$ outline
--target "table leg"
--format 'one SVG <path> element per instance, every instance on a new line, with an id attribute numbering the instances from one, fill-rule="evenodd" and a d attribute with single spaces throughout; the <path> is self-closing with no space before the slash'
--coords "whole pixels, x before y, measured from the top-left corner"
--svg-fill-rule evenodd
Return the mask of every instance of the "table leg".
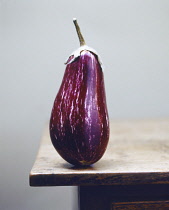
<path id="1" fill-rule="evenodd" d="M 79 205 L 79 209 L 82 210 L 110 210 L 111 208 L 111 199 L 109 197 L 111 196 L 106 196 L 106 192 L 101 187 L 97 186 L 80 186 L 78 187 Z"/>

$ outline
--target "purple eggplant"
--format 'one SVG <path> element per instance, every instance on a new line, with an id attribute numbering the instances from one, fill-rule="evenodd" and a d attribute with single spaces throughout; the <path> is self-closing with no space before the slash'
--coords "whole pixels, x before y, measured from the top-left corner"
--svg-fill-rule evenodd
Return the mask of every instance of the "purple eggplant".
<path id="1" fill-rule="evenodd" d="M 71 55 L 66 63 L 66 68 L 62 83 L 53 105 L 50 122 L 50 135 L 53 145 L 62 158 L 74 165 L 90 165 L 98 161 L 103 155 L 107 146 L 109 138 L 109 122 L 107 109 L 103 74 L 102 67 L 98 54 L 92 49 L 85 45 L 85 42 L 78 25 L 76 19 L 73 20 L 79 37 L 81 47 Z"/>

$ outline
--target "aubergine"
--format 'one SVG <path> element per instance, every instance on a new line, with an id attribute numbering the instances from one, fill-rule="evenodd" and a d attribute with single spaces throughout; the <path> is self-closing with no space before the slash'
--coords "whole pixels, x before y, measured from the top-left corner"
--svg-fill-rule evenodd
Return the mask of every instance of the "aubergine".
<path id="1" fill-rule="evenodd" d="M 109 136 L 109 120 L 107 108 L 103 73 L 102 64 L 96 51 L 86 45 L 76 19 L 73 19 L 80 42 L 80 48 L 70 55 L 66 63 L 66 68 L 62 82 L 54 103 L 51 115 L 49 128 L 51 140 L 54 147 L 63 159 L 76 166 L 81 166 L 90 165 L 98 161 L 103 155 L 107 147 Z"/>

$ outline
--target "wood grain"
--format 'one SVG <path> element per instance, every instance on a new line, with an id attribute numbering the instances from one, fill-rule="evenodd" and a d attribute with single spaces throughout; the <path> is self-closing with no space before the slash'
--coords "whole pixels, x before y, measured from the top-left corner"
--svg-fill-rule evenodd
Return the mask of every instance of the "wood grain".
<path id="1" fill-rule="evenodd" d="M 169 208 L 169 201 L 144 201 L 140 202 L 129 202 L 113 203 L 112 206 L 112 210 L 145 210 L 143 209 L 148 210 L 153 210 L 151 209 L 156 210 L 168 210 Z"/>
<path id="2" fill-rule="evenodd" d="M 70 164 L 65 162 L 58 154 L 51 143 L 48 131 L 48 125 L 46 128 L 42 140 L 39 152 L 30 174 L 30 186 L 62 186 L 66 185 L 68 186 L 79 185 L 83 186 L 88 185 L 128 185 L 151 184 L 169 184 L 169 119 L 157 120 L 129 120 L 113 121 L 111 124 L 111 132 L 108 147 L 106 153 L 100 161 L 89 167 L 85 168 L 77 168 Z"/>

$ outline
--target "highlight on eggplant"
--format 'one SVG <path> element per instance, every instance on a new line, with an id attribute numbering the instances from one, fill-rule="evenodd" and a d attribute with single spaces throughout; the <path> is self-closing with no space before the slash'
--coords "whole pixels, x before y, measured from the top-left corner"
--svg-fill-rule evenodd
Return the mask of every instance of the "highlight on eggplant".
<path id="1" fill-rule="evenodd" d="M 63 79 L 59 90 L 56 96 L 51 115 L 49 128 L 51 140 L 55 148 L 62 158 L 72 164 L 77 166 L 90 165 L 98 161 L 103 155 L 107 147 L 109 136 L 109 121 L 107 108 L 103 73 L 100 59 L 96 51 L 87 46 L 83 37 L 76 19 L 73 19 L 80 43 L 80 47 L 70 55 L 66 63 L 66 67 Z"/>

